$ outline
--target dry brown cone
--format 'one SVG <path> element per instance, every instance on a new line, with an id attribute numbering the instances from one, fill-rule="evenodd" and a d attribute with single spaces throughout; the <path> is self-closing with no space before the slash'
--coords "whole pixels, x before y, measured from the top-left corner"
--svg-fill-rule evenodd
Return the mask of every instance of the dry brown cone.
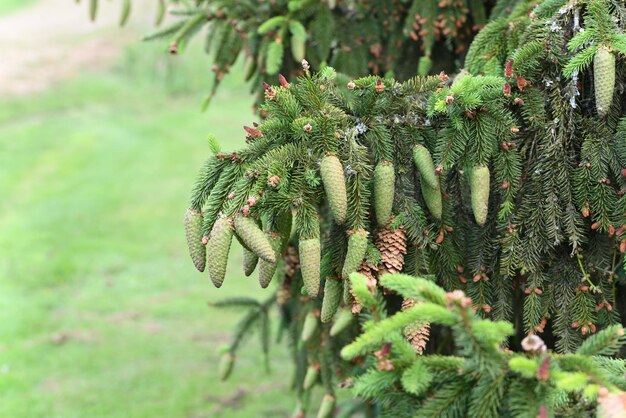
<path id="1" fill-rule="evenodd" d="M 386 342 L 379 351 L 374 352 L 374 354 L 379 363 L 378 364 L 378 369 L 382 371 L 391 371 L 395 368 L 393 364 L 389 357 L 390 356 L 391 344 Z"/>
<path id="2" fill-rule="evenodd" d="M 361 264 L 357 272 L 365 276 L 368 280 L 368 284 L 374 283 L 375 286 L 378 270 L 379 270 L 378 266 L 370 262 L 369 260 L 365 259 Z"/>
<path id="3" fill-rule="evenodd" d="M 414 349 L 417 354 L 422 354 L 429 339 L 430 329 L 430 323 L 415 322 L 405 327 L 404 334 L 407 339 Z M 402 306 L 402 310 L 408 309 L 416 304 L 416 302 L 410 299 L 404 299 Z"/>
<path id="4" fill-rule="evenodd" d="M 365 259 L 362 263 L 357 272 L 363 275 L 367 278 L 368 286 L 372 291 L 376 287 L 377 283 L 377 279 L 376 278 L 379 270 L 378 266 Z M 358 314 L 362 309 L 362 305 L 358 303 L 351 289 L 350 289 L 352 308 L 352 314 Z"/>
<path id="5" fill-rule="evenodd" d="M 284 280 L 276 295 L 276 300 L 279 305 L 284 305 L 291 297 L 290 289 L 293 276 L 299 267 L 299 260 L 298 253 L 294 246 L 288 245 L 283 256 L 284 266 Z"/>
<path id="6" fill-rule="evenodd" d="M 398 273 L 402 271 L 404 263 L 404 256 L 407 252 L 406 241 L 406 235 L 403 227 L 401 226 L 393 230 L 385 228 L 379 231 L 376 240 L 375 244 L 381 255 L 381 267 L 378 274 L 379 276 L 386 273 Z"/>
<path id="7" fill-rule="evenodd" d="M 398 273 L 402 271 L 404 263 L 404 256 L 407 252 L 406 245 L 406 235 L 403 227 L 401 226 L 394 230 L 388 229 L 382 229 L 378 232 L 375 244 L 381 255 L 381 261 L 380 265 L 375 265 L 365 259 L 357 271 L 365 276 L 368 280 L 368 287 L 372 290 L 377 286 L 377 278 L 386 273 Z M 360 312 L 362 307 L 355 299 L 353 294 L 352 301 L 352 311 L 355 315 Z"/>
<path id="8" fill-rule="evenodd" d="M 276 296 L 276 300 L 277 304 L 281 306 L 286 304 L 289 300 L 291 298 L 290 289 L 289 285 L 287 285 L 283 284 L 277 291 Z"/>
<path id="9" fill-rule="evenodd" d="M 286 249 L 283 258 L 285 265 L 285 271 L 286 281 L 290 281 L 290 280 L 299 267 L 299 258 L 298 253 L 295 247 L 290 244 Z"/>

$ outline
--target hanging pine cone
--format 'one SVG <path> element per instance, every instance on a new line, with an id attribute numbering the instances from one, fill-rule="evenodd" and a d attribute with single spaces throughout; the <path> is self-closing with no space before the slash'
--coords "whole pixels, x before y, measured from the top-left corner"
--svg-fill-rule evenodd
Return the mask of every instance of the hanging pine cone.
<path id="1" fill-rule="evenodd" d="M 299 257 L 298 252 L 293 245 L 287 245 L 283 258 L 285 271 L 285 281 L 289 282 L 295 273 L 300 267 Z"/>
<path id="2" fill-rule="evenodd" d="M 345 177 L 343 167 L 339 159 L 333 155 L 328 155 L 321 160 L 320 168 L 320 172 L 325 191 L 334 220 L 339 224 L 344 224 L 347 211 L 347 197 Z"/>
<path id="3" fill-rule="evenodd" d="M 331 394 L 326 394 L 323 398 L 322 402 L 318 411 L 317 418 L 330 418 L 334 411 L 336 398 Z"/>
<path id="4" fill-rule="evenodd" d="M 277 268 L 278 262 L 270 263 L 262 259 L 259 264 L 259 282 L 262 288 L 267 288 L 272 279 Z M 267 233 L 270 244 L 273 249 L 276 260 L 280 255 L 280 254 L 284 239 L 279 233 Z"/>
<path id="5" fill-rule="evenodd" d="M 431 155 L 429 151 L 425 146 L 418 144 L 413 148 L 413 157 L 415 165 L 420 175 L 421 180 L 427 184 L 432 189 L 439 189 L 439 179 L 435 171 L 435 166 Z"/>
<path id="6" fill-rule="evenodd" d="M 296 20 L 292 20 L 290 23 L 291 41 L 291 49 L 293 58 L 297 62 L 301 62 L 305 57 L 306 45 L 306 41 L 307 35 L 305 27 L 301 23 Z"/>
<path id="7" fill-rule="evenodd" d="M 424 200 L 427 206 L 433 217 L 441 221 L 442 213 L 442 199 L 440 187 L 434 188 L 430 187 L 426 182 L 421 182 L 421 189 Z"/>
<path id="8" fill-rule="evenodd" d="M 378 233 L 375 245 L 381 254 L 381 261 L 382 267 L 379 274 L 392 273 L 398 273 L 402 271 L 404 264 L 404 256 L 407 252 L 406 241 L 406 235 L 403 227 L 400 226 L 394 230 L 388 229 L 381 229 Z"/>
<path id="9" fill-rule="evenodd" d="M 244 247 L 243 250 L 243 261 L 244 273 L 246 277 L 250 276 L 254 271 L 257 265 L 259 259 L 257 255 Z"/>
<path id="10" fill-rule="evenodd" d="M 219 288 L 222 284 L 224 280 L 231 243 L 234 234 L 234 230 L 231 219 L 226 218 L 220 218 L 215 223 L 212 229 L 209 240 L 207 244 L 207 251 L 212 256 L 208 257 L 207 263 L 209 274 L 214 285 Z"/>
<path id="11" fill-rule="evenodd" d="M 235 360 L 235 356 L 232 353 L 228 352 L 223 354 L 218 367 L 218 372 L 220 380 L 224 381 L 228 379 L 233 369 Z"/>
<path id="12" fill-rule="evenodd" d="M 366 259 L 361 264 L 357 272 L 365 276 L 369 284 L 376 283 L 376 279 L 378 275 L 379 267 Z"/>
<path id="13" fill-rule="evenodd" d="M 470 174 L 470 180 L 471 202 L 472 209 L 476 222 L 481 226 L 485 224 L 487 218 L 490 188 L 490 172 L 488 166 L 476 166 L 471 169 Z"/>
<path id="14" fill-rule="evenodd" d="M 310 311 L 305 317 L 302 329 L 301 337 L 302 341 L 306 342 L 310 340 L 315 333 L 318 327 L 319 323 L 318 318 L 320 312 Z"/>
<path id="15" fill-rule="evenodd" d="M 422 354 L 429 339 L 430 333 L 430 323 L 416 322 L 406 326 L 404 330 L 404 335 L 412 346 L 417 354 Z M 405 310 L 415 305 L 417 303 L 410 299 L 404 299 L 402 306 L 402 310 Z"/>
<path id="16" fill-rule="evenodd" d="M 276 259 L 275 252 L 270 243 L 266 234 L 262 231 L 254 220 L 245 216 L 237 216 L 234 221 L 234 227 L 237 235 L 249 249 L 262 259 L 270 263 L 275 263 Z"/>
<path id="17" fill-rule="evenodd" d="M 321 322 L 324 323 L 328 322 L 332 319 L 336 312 L 340 302 L 342 293 L 342 287 L 341 280 L 334 277 L 328 277 L 325 282 L 323 299 L 321 311 Z"/>
<path id="18" fill-rule="evenodd" d="M 374 171 L 374 207 L 378 225 L 383 226 L 387 224 L 392 213 L 395 188 L 395 172 L 393 164 L 389 162 L 383 161 L 377 165 Z"/>
<path id="19" fill-rule="evenodd" d="M 616 68 L 615 57 L 606 46 L 601 46 L 597 51 L 594 57 L 594 81 L 596 104 L 597 112 L 599 117 L 604 117 L 607 113 L 612 103 L 615 86 L 615 80 Z"/>
<path id="20" fill-rule="evenodd" d="M 391 371 L 395 368 L 392 359 L 390 358 L 391 350 L 391 343 L 384 343 L 381 348 L 381 349 L 373 353 L 375 358 L 378 362 L 377 369 L 381 371 Z"/>
<path id="21" fill-rule="evenodd" d="M 291 294 L 289 286 L 284 284 L 277 290 L 276 297 L 276 301 L 279 306 L 282 306 L 286 304 L 291 298 Z"/>
<path id="22" fill-rule="evenodd" d="M 352 293 L 351 288 L 350 282 L 348 278 L 344 278 L 343 281 L 343 296 L 342 298 L 345 304 L 351 304 L 354 302 L 354 298 Z"/>
<path id="23" fill-rule="evenodd" d="M 291 418 L 306 418 L 306 413 L 303 408 L 302 404 L 299 401 L 298 404 L 296 406 L 294 411 L 290 417 Z"/>
<path id="24" fill-rule="evenodd" d="M 377 276 L 379 271 L 379 267 L 368 260 L 364 260 L 359 268 L 357 272 L 365 276 L 367 280 L 368 288 L 373 289 L 377 286 Z M 352 313 L 356 314 L 360 312 L 362 308 L 362 305 L 356 301 L 356 300 L 349 285 L 349 280 L 344 280 L 344 293 L 343 297 L 346 304 L 352 304 Z"/>
<path id="25" fill-rule="evenodd" d="M 339 334 L 349 327 L 353 320 L 354 316 L 350 309 L 340 309 L 336 314 L 333 320 L 333 324 L 330 330 L 330 335 L 331 337 L 335 336 Z"/>
<path id="26" fill-rule="evenodd" d="M 367 232 L 363 229 L 359 229 L 354 231 L 348 231 L 349 237 L 348 242 L 348 246 L 344 263 L 342 270 L 342 278 L 347 279 L 350 274 L 356 271 L 361 264 L 366 254 L 368 245 Z"/>
<path id="27" fill-rule="evenodd" d="M 321 251 L 320 238 L 311 238 L 307 239 L 301 240 L 299 244 L 299 251 L 300 267 L 305 287 L 308 295 L 313 298 L 317 297 L 320 285 L 320 271 Z"/>
<path id="28" fill-rule="evenodd" d="M 203 273 L 206 263 L 206 249 L 202 242 L 202 231 L 203 217 L 201 212 L 198 212 L 191 209 L 187 209 L 184 219 L 185 232 L 189 253 L 196 269 Z"/>
<path id="29" fill-rule="evenodd" d="M 318 378 L 320 369 L 320 363 L 314 363 L 316 364 L 311 364 L 308 368 L 304 378 L 303 385 L 303 389 L 306 391 L 312 388 L 316 382 Z"/>

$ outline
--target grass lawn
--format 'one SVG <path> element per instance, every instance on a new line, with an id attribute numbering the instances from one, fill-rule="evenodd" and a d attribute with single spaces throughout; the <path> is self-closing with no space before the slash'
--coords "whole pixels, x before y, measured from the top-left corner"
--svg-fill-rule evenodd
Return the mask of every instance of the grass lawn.
<path id="1" fill-rule="evenodd" d="M 182 221 L 191 184 L 209 149 L 204 139 L 210 131 L 218 135 L 227 151 L 243 144 L 242 124 L 251 122 L 249 87 L 236 84 L 237 75 L 222 89 L 207 113 L 199 113 L 203 93 L 208 90 L 200 56 L 186 55 L 176 59 L 192 60 L 172 76 L 167 58 L 157 58 L 156 47 L 140 45 L 130 51 L 115 70 L 103 74 L 83 76 L 34 97 L 4 99 L 0 101 L 0 329 L 0 416 L 13 418 L 182 417 L 287 417 L 294 404 L 288 391 L 290 371 L 285 347 L 273 347 L 274 375 L 267 376 L 263 369 L 261 356 L 254 340 L 244 347 L 230 382 L 217 383 L 218 347 L 227 341 L 239 314 L 207 308 L 207 302 L 242 293 L 265 297 L 254 279 L 242 277 L 239 247 L 231 257 L 228 278 L 220 291 L 213 288 L 207 275 L 196 272 L 186 254 Z"/>

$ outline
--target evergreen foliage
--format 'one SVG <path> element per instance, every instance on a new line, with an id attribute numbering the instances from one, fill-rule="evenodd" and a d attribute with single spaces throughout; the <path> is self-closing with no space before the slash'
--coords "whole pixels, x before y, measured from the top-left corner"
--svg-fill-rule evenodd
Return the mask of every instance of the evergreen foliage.
<path id="1" fill-rule="evenodd" d="M 471 44 L 463 70 L 451 78 L 444 73 L 402 81 L 375 75 L 352 79 L 327 66 L 314 74 L 305 60 L 300 77 L 264 88 L 263 122 L 248 131 L 249 147 L 227 157 L 239 168 L 222 167 L 236 196 L 220 210 L 227 218 L 250 214 L 266 221 L 285 212 L 294 214 L 301 273 L 277 278 L 280 289 L 290 289 L 291 297 L 282 310 L 284 325 L 293 337 L 300 412 L 307 409 L 308 391 L 302 388 L 307 369 L 320 365 L 320 382 L 328 395 L 320 413 L 326 416 L 337 382 L 349 378 L 355 394 L 374 405 L 379 416 L 561 416 L 596 409 L 598 396 L 624 390 L 623 361 L 599 358 L 595 355 L 617 356 L 625 307 L 621 282 L 626 225 L 624 197 L 626 159 L 623 81 L 626 67 L 619 57 L 626 7 L 610 2 L 594 0 L 575 3 L 544 2 L 534 10 L 524 0 L 491 20 Z M 213 181 L 213 167 L 204 168 L 192 197 L 192 206 L 204 196 L 212 208 L 219 200 L 202 185 Z M 546 341 L 523 355 L 509 352 L 542 339 Z M 368 245 L 356 244 L 355 230 L 364 230 Z M 348 321 L 347 311 L 360 314 L 364 321 Z M 320 323 L 343 324 L 341 332 Z M 433 282 L 413 277 L 432 273 Z M 337 297 L 342 286 L 344 295 L 343 308 Z M 407 326 L 418 342 L 408 341 Z M 420 333 L 421 328 L 433 325 L 433 332 Z M 356 270 L 364 274 L 344 280 Z M 216 197 L 227 193 L 215 186 Z M 244 204 L 253 196 L 255 205 Z"/>
<path id="2" fill-rule="evenodd" d="M 545 107 L 538 113 L 527 113 L 525 97 L 531 107 L 538 97 L 552 98 L 552 86 L 532 84 L 505 88 L 511 77 L 461 73 L 451 82 L 447 76 L 413 78 L 405 82 L 371 76 L 340 84 L 341 77 L 330 66 L 313 75 L 305 62 L 305 75 L 282 87 L 266 86 L 266 119 L 257 127 L 248 147 L 234 154 L 241 174 L 231 182 L 236 197 L 241 189 L 249 192 L 226 203 L 225 217 L 258 216 L 266 222 L 284 212 L 294 213 L 301 275 L 278 277 L 279 287 L 291 289 L 289 312 L 283 323 L 301 343 L 294 356 L 301 384 L 319 361 L 323 385 L 331 397 L 335 379 L 351 378 L 356 396 L 374 401 L 383 416 L 430 416 L 532 416 L 545 412 L 558 416 L 580 407 L 595 409 L 598 392 L 623 390 L 622 361 L 595 362 L 595 352 L 615 356 L 620 339 L 614 288 L 622 257 L 620 251 L 624 221 L 619 195 L 623 182 L 625 122 L 617 123 L 606 138 L 596 134 L 611 127 L 597 122 L 595 108 L 572 107 L 567 96 L 557 102 L 541 99 Z M 505 347 L 518 348 L 524 335 L 544 334 L 555 354 L 532 357 L 511 354 Z M 414 323 L 442 326 L 419 358 L 403 331 Z M 350 323 L 351 333 L 330 332 L 321 323 L 337 323 L 347 310 L 338 308 L 342 285 L 346 307 L 369 321 Z M 560 129 L 536 125 L 535 118 L 547 118 L 552 104 L 573 118 Z M 329 182 L 346 181 L 347 215 L 345 225 L 337 215 L 336 185 L 329 187 Z M 346 174 L 325 176 L 322 162 L 331 148 Z M 379 161 L 393 160 L 392 182 L 385 180 L 386 188 L 377 188 Z M 431 273 L 445 291 L 430 281 L 392 274 L 401 270 L 414 274 Z M 378 365 L 358 360 L 364 370 L 356 372 L 351 362 L 374 352 Z M 424 189 L 440 197 L 440 211 L 434 212 Z M 368 269 L 369 276 L 342 282 L 337 278 Z M 434 162 L 424 163 L 414 154 L 424 146 Z M 416 303 L 403 311 L 398 310 L 398 296 Z M 345 337 L 363 329 L 355 342 L 343 348 Z M 383 191 L 392 204 L 390 209 L 375 200 Z M 550 377 L 538 379 L 534 377 L 543 366 Z M 380 223 L 380 208 L 393 220 Z M 341 349 L 341 360 L 326 353 Z M 306 408 L 306 396 L 301 395 L 300 408 Z M 521 326 L 516 331 L 505 319 Z M 338 370 L 336 378 L 324 370 Z M 451 305 L 451 296 L 463 301 Z M 433 353 L 449 353 L 450 359 Z"/>
<path id="3" fill-rule="evenodd" d="M 171 55 L 182 52 L 192 38 L 198 36 L 204 39 L 206 53 L 211 57 L 214 84 L 207 100 L 211 99 L 224 76 L 228 74 L 239 57 L 245 60 L 245 79 L 251 82 L 252 90 L 258 93 L 261 82 L 280 73 L 293 77 L 303 74 L 299 64 L 304 57 L 316 68 L 331 65 L 352 76 L 393 73 L 401 79 L 407 79 L 418 71 L 425 76 L 434 61 L 446 64 L 444 69 L 452 71 L 466 51 L 473 36 L 484 25 L 491 1 L 478 0 L 445 1 L 403 0 L 366 1 L 303 0 L 158 0 L 153 12 L 159 25 L 167 14 L 172 17 L 153 33 L 146 36 L 145 40 L 165 40 Z M 120 0 L 120 22 L 125 23 L 130 13 L 130 0 Z M 99 0 L 89 0 L 90 18 L 95 20 Z"/>
<path id="4" fill-rule="evenodd" d="M 597 401 L 626 389 L 626 381 L 623 376 L 626 365 L 625 361 L 603 356 L 613 356 L 626 341 L 623 328 L 618 325 L 610 326 L 588 338 L 575 353 L 559 354 L 547 352 L 542 340 L 533 334 L 522 341 L 523 352 L 516 353 L 504 348 L 507 338 L 515 332 L 510 322 L 485 320 L 475 313 L 472 300 L 459 290 L 446 292 L 428 280 L 400 274 L 388 274 L 381 278 L 381 286 L 420 303 L 384 319 L 373 316 L 363 325 L 364 331 L 356 340 L 341 350 L 341 356 L 348 361 L 366 355 L 366 369 L 352 377 L 353 392 L 381 406 L 380 416 L 413 417 L 502 417 L 573 416 L 575 409 L 589 410 Z M 401 336 L 404 326 L 417 321 L 427 322 L 443 326 L 451 332 L 453 351 L 450 355 L 417 355 Z M 353 282 L 363 282 L 367 279 L 357 273 L 350 277 Z M 369 308 L 374 312 L 379 311 L 375 294 Z"/>
<path id="5" fill-rule="evenodd" d="M 617 0 L 378 1 L 172 1 L 176 21 L 149 38 L 170 38 L 170 52 L 178 52 L 200 28 L 208 24 L 207 47 L 215 64 L 215 85 L 243 52 L 254 88 L 262 87 L 261 123 L 244 127 L 249 145 L 229 155 L 215 149 L 200 173 L 191 197 L 190 212 L 203 214 L 202 234 L 194 232 L 189 246 L 196 261 L 199 238 L 209 247 L 208 271 L 216 286 L 221 286 L 233 235 L 273 268 L 260 277 L 263 288 L 272 280 L 279 290 L 267 301 L 275 301 L 281 315 L 280 334 L 287 337 L 293 354 L 298 417 L 313 409 L 323 418 L 334 414 L 338 384 L 351 387 L 358 401 L 342 408 L 346 417 L 360 409 L 381 417 L 582 417 L 614 413 L 626 387 L 624 360 L 619 359 L 626 313 L 625 265 L 626 237 L 626 4 Z M 237 345 L 258 320 L 264 352 L 269 342 L 268 310 L 272 302 L 231 301 L 248 310 L 225 357 L 224 375 L 230 374 Z M 324 390 L 322 405 L 310 405 L 310 392 L 318 385 Z M 280 72 L 278 87 L 265 84 Z"/>

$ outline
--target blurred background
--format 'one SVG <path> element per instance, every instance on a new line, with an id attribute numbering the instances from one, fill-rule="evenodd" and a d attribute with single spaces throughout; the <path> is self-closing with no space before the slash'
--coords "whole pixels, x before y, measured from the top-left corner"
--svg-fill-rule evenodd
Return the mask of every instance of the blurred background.
<path id="1" fill-rule="evenodd" d="M 255 343 L 242 349 L 231 380 L 223 384 L 217 379 L 218 348 L 230 339 L 230 331 L 241 314 L 207 307 L 207 302 L 245 293 L 263 299 L 255 279 L 242 277 L 239 247 L 230 257 L 228 278 L 219 292 L 210 285 L 209 275 L 197 273 L 188 259 L 181 222 L 196 173 L 209 153 L 207 135 L 214 132 L 225 150 L 232 150 L 244 144 L 242 125 L 257 119 L 252 113 L 253 99 L 236 70 L 226 79 L 206 112 L 200 112 L 202 101 L 210 89 L 211 69 L 198 38 L 183 55 L 169 56 L 163 43 L 143 43 L 140 38 L 155 29 L 146 10 L 157 7 L 155 1 L 134 2 L 133 7 L 143 7 L 123 29 L 118 26 L 119 2 L 102 2 L 96 23 L 89 22 L 86 4 L 67 0 L 0 0 L 0 417 L 286 417 L 293 406 L 292 396 L 284 396 L 290 381 L 286 349 L 278 345 L 272 347 L 272 374 L 266 375 Z"/>

